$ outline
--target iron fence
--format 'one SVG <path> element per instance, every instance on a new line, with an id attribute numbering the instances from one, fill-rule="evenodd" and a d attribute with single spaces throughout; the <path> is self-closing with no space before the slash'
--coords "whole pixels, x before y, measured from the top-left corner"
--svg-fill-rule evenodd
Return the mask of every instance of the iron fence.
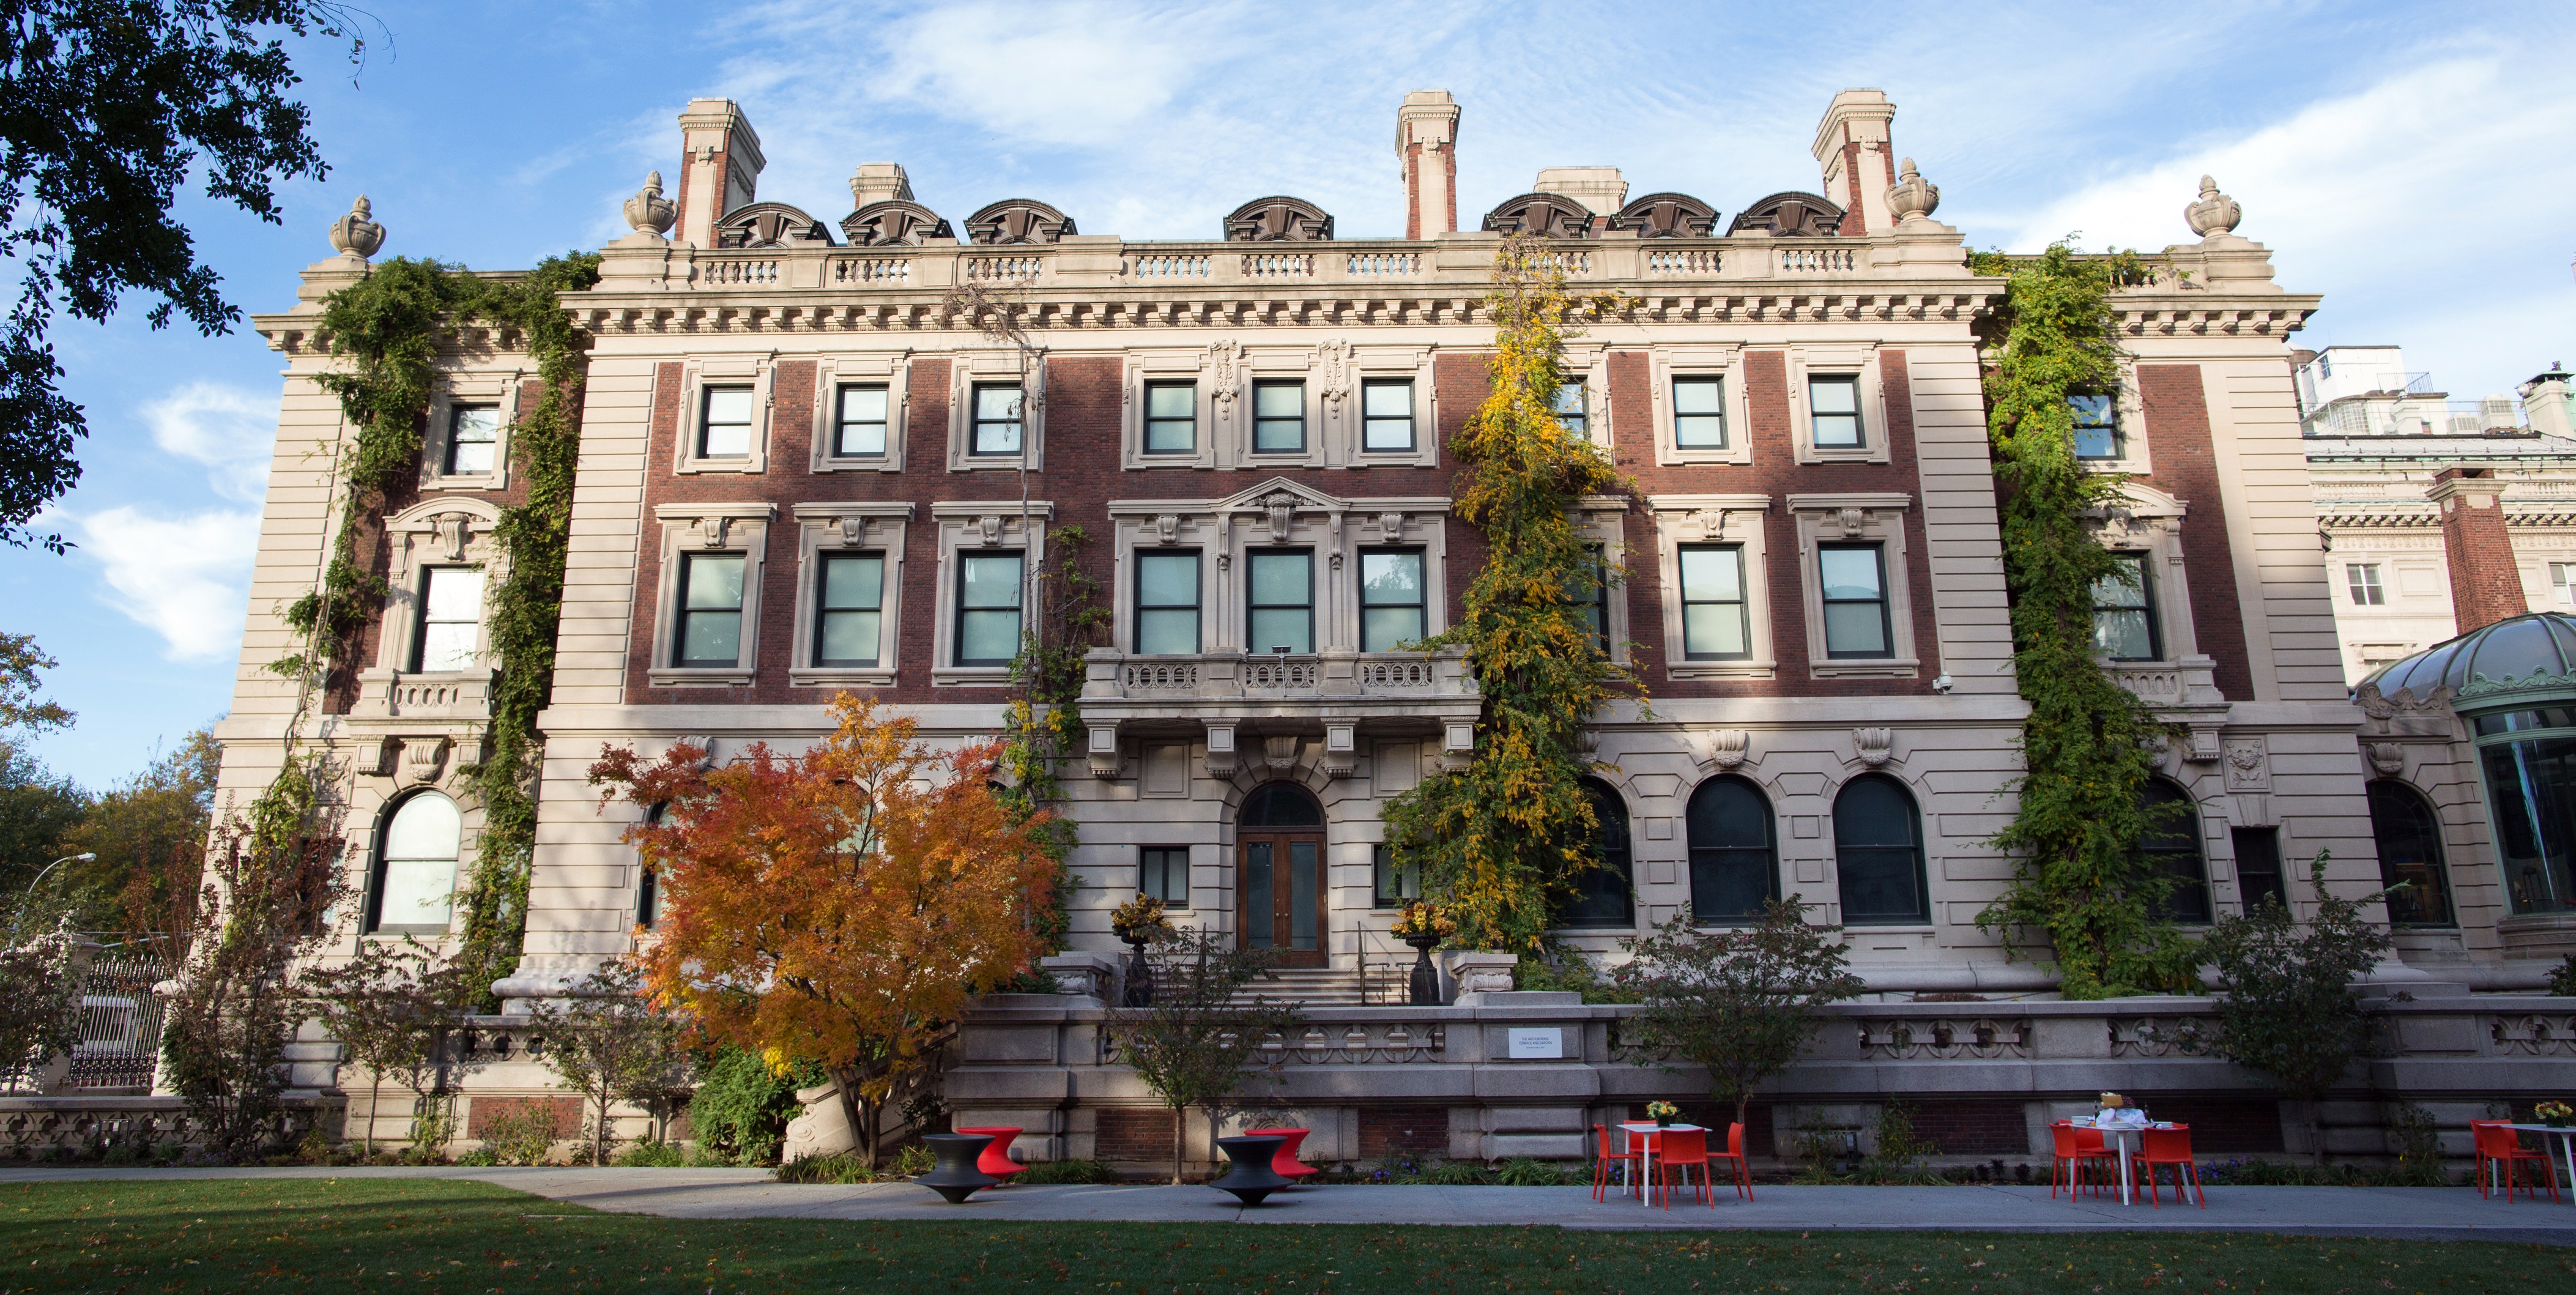
<path id="1" fill-rule="evenodd" d="M 67 1090 L 92 1092 L 123 1089 L 149 1091 L 161 1040 L 164 1004 L 152 988 L 170 975 L 159 959 L 138 951 L 102 948 L 91 957 L 82 979 L 78 1031 L 65 1084 Z"/>

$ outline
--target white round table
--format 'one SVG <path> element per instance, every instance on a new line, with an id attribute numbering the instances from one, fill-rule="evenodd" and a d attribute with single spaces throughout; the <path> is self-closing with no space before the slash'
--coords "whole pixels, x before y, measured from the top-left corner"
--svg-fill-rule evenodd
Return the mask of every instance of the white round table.
<path id="1" fill-rule="evenodd" d="M 1641 1201 L 1651 1204 L 1652 1165 L 1659 1134 L 1666 1132 L 1706 1131 L 1704 1126 L 1677 1122 L 1667 1125 L 1660 1125 L 1650 1122 L 1624 1122 L 1617 1126 L 1624 1131 L 1646 1135 L 1642 1158 L 1638 1163 L 1638 1175 L 1636 1185 Z"/>

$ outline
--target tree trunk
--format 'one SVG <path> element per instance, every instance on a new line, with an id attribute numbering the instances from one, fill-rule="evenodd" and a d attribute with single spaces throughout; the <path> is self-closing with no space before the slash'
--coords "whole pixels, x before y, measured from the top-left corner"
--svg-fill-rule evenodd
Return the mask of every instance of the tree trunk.
<path id="1" fill-rule="evenodd" d="M 612 1096 L 604 1088 L 596 1094 L 595 1111 L 591 1142 L 592 1167 L 601 1167 L 604 1162 L 605 1150 L 608 1139 L 608 1106 Z"/>
<path id="2" fill-rule="evenodd" d="M 363 1154 L 368 1158 L 372 1159 L 372 1133 L 380 1107 L 381 1073 L 371 1070 L 371 1082 L 369 1116 L 362 1137 Z"/>
<path id="3" fill-rule="evenodd" d="M 852 1072 L 834 1072 L 837 1095 L 854 1142 L 854 1147 L 861 1145 L 863 1131 L 861 1103 L 858 1096 L 858 1085 Z"/>
<path id="4" fill-rule="evenodd" d="M 1172 1124 L 1174 1136 L 1173 1167 L 1172 1185 L 1178 1186 L 1183 1184 L 1185 1107 L 1175 1106 L 1172 1110 Z"/>
<path id="5" fill-rule="evenodd" d="M 881 1149 L 881 1131 L 883 1102 L 863 1097 L 857 1102 L 863 1124 L 855 1131 L 857 1141 L 868 1165 L 873 1168 L 879 1164 Z"/>
<path id="6" fill-rule="evenodd" d="M 1739 1093 L 1735 1106 L 1735 1124 L 1747 1126 L 1749 1118 L 1749 1089 Z M 1748 1127 L 1745 1141 L 1750 1142 L 1750 1132 Z M 1725 1149 L 1731 1153 L 1735 1149 L 1730 1146 Z"/>

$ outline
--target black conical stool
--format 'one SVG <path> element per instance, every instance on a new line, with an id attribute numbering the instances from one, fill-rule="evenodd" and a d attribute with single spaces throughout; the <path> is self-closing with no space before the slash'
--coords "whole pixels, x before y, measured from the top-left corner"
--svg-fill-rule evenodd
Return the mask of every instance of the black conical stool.
<path id="1" fill-rule="evenodd" d="M 974 1192 L 995 1185 L 999 1180 L 977 1168 L 981 1153 L 995 1140 L 991 1135 L 927 1134 L 922 1139 L 932 1150 L 936 1161 L 933 1171 L 914 1180 L 917 1184 L 931 1188 L 952 1204 L 962 1203 Z"/>
<path id="2" fill-rule="evenodd" d="M 1291 1181 L 1272 1168 L 1275 1156 L 1287 1139 L 1275 1136 L 1238 1136 L 1216 1139 L 1216 1145 L 1232 1160 L 1232 1167 L 1223 1177 L 1210 1184 L 1214 1188 L 1231 1193 L 1245 1206 L 1258 1205 L 1271 1193 L 1291 1185 Z"/>

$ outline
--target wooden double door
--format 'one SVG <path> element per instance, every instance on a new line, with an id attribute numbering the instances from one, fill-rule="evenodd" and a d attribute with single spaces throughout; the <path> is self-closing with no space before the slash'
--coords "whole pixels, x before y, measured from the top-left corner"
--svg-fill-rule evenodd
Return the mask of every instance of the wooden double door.
<path id="1" fill-rule="evenodd" d="M 1320 828 L 1280 829 L 1246 827 L 1237 830 L 1238 927 L 1243 948 L 1274 951 L 1274 967 L 1319 968 L 1328 965 L 1324 836 Z"/>

